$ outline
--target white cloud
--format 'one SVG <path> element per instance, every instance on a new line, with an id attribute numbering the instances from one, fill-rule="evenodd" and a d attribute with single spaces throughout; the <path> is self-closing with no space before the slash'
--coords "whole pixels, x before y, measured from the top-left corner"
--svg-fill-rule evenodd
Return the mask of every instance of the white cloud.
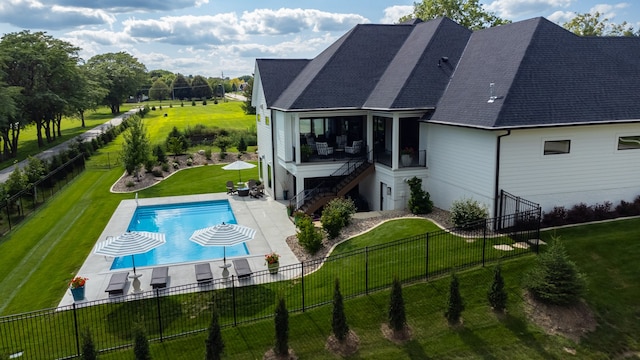
<path id="1" fill-rule="evenodd" d="M 384 18 L 380 19 L 380 23 L 385 24 L 392 24 L 397 23 L 400 18 L 406 15 L 409 15 L 413 13 L 414 7 L 410 5 L 406 6 L 402 5 L 396 5 L 394 6 L 388 7 L 384 9 Z"/>
<path id="2" fill-rule="evenodd" d="M 77 27 L 87 25 L 94 25 L 111 24 L 116 21 L 114 16 L 102 10 L 90 9 L 76 7 L 53 5 L 46 4 L 37 0 L 5 0 L 0 5 L 0 23 L 4 22 L 20 28 L 54 30 Z"/>
<path id="3" fill-rule="evenodd" d="M 152 12 L 174 10 L 188 8 L 196 6 L 200 6 L 209 2 L 209 0 L 172 0 L 168 1 L 146 0 L 44 0 L 48 3 L 56 2 L 62 5 L 87 8 L 108 10 L 108 11 L 118 13 L 136 11 Z"/>
<path id="4" fill-rule="evenodd" d="M 576 13 L 571 11 L 556 11 L 547 17 L 549 20 L 553 22 L 561 25 L 567 22 L 568 22 L 575 17 Z"/>
<path id="5" fill-rule="evenodd" d="M 242 26 L 247 29 L 247 33 L 254 34 L 260 34 L 277 35 L 298 33 L 307 30 L 311 30 L 316 32 L 325 31 L 343 31 L 349 29 L 359 23 L 369 23 L 368 19 L 360 15 L 354 14 L 347 14 L 331 13 L 313 9 L 294 9 L 282 8 L 277 10 L 267 9 L 257 9 L 251 12 L 244 12 L 242 15 Z"/>
<path id="6" fill-rule="evenodd" d="M 487 10 L 494 12 L 501 18 L 512 20 L 519 20 L 527 17 L 533 14 L 545 13 L 557 8 L 566 8 L 573 4 L 577 0 L 494 0 L 484 8 Z"/>
<path id="7" fill-rule="evenodd" d="M 600 13 L 602 18 L 606 18 L 610 20 L 614 19 L 616 15 L 616 11 L 623 9 L 630 5 L 626 3 L 619 3 L 614 5 L 608 4 L 598 4 L 594 6 L 590 9 L 590 13 L 594 14 L 596 12 Z"/>

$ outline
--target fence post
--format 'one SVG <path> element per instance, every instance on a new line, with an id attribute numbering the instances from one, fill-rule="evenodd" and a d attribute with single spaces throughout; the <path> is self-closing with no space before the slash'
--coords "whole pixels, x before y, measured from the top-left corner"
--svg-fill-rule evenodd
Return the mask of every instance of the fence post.
<path id="1" fill-rule="evenodd" d="M 77 315 L 76 306 L 75 301 L 72 305 L 74 321 L 75 334 L 76 340 L 76 352 L 78 356 L 81 354 L 80 345 L 79 333 Z"/>
<path id="2" fill-rule="evenodd" d="M 366 247 L 365 248 L 365 292 L 368 296 L 369 290 L 369 275 L 368 256 L 368 250 L 369 250 L 368 246 Z"/>
<path id="3" fill-rule="evenodd" d="M 429 234 L 428 232 L 424 235 L 426 235 L 426 239 L 425 258 L 425 279 L 428 280 L 429 276 Z"/>
<path id="4" fill-rule="evenodd" d="M 12 228 L 12 226 L 10 212 L 10 205 L 8 199 L 6 202 L 5 200 L 6 207 L 5 207 L 7 215 L 7 218 L 9 229 L 10 232 Z"/>
<path id="5" fill-rule="evenodd" d="M 159 290 L 157 287 L 155 290 L 155 294 L 157 301 L 156 300 L 157 308 L 158 323 L 159 329 L 160 341 L 163 342 L 163 332 L 162 321 L 161 317 L 162 315 L 160 307 L 160 301 Z"/>
<path id="6" fill-rule="evenodd" d="M 305 276 L 304 271 L 304 261 L 300 263 L 301 265 L 301 278 L 302 304 L 302 311 L 305 312 L 305 287 L 304 280 Z"/>
<path id="7" fill-rule="evenodd" d="M 232 300 L 233 308 L 233 312 L 234 326 L 237 326 L 237 307 L 236 300 L 235 281 L 235 275 L 232 275 L 231 278 L 232 290 L 232 294 L 233 302 Z"/>
<path id="8" fill-rule="evenodd" d="M 486 233 L 487 223 L 487 219 L 484 219 L 483 234 L 483 238 L 482 257 L 482 267 L 485 267 L 485 259 L 486 245 L 487 231 Z"/>

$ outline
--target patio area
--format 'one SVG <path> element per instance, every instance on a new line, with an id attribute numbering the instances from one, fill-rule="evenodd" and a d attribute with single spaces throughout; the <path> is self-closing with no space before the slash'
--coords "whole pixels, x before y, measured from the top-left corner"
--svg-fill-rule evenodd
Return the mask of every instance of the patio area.
<path id="1" fill-rule="evenodd" d="M 253 272 L 268 269 L 263 256 L 273 251 L 281 255 L 279 263 L 283 266 L 299 262 L 287 244 L 285 239 L 296 232 L 295 226 L 287 216 L 285 204 L 274 200 L 269 195 L 260 198 L 244 197 L 222 193 L 196 195 L 124 200 L 119 205 L 96 243 L 112 236 L 125 233 L 137 206 L 159 205 L 218 200 L 228 200 L 238 223 L 256 230 L 255 239 L 246 243 L 249 254 L 240 258 L 246 258 Z M 79 304 L 110 298 L 106 290 L 112 273 L 127 271 L 126 269 L 110 271 L 113 258 L 93 254 L 93 248 L 77 275 L 88 278 L 85 288 L 85 299 L 75 303 Z M 172 287 L 197 283 L 194 265 L 203 261 L 169 264 L 169 279 L 166 287 Z M 139 277 L 142 292 L 151 290 L 150 281 L 153 267 L 135 267 Z M 223 260 L 209 261 L 214 279 L 223 279 Z M 74 304 L 71 292 L 67 291 L 59 303 L 59 307 Z M 133 293 L 132 279 L 130 279 L 125 289 L 125 295 Z M 229 275 L 235 275 L 235 270 L 232 266 L 229 270 Z M 227 264 L 231 263 L 234 257 L 227 257 Z"/>

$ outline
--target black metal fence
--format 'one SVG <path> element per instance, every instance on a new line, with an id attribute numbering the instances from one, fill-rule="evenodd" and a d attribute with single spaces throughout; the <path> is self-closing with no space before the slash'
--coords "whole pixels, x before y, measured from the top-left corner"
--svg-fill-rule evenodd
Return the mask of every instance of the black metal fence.
<path id="1" fill-rule="evenodd" d="M 85 167 L 85 160 L 83 155 L 79 154 L 48 174 L 42 179 L 30 186 L 26 189 L 0 202 L 0 237 L 9 232 L 13 227 L 27 216 L 32 213 L 41 205 L 59 191 L 66 185 L 83 171 Z"/>
<path id="2" fill-rule="evenodd" d="M 513 228 L 507 232 L 494 232 L 496 222 L 509 221 L 514 219 L 489 219 L 474 230 L 443 230 L 342 253 L 335 253 L 329 257 L 281 267 L 276 275 L 267 270 L 255 272 L 248 279 L 239 279 L 234 276 L 224 279 L 216 279 L 208 284 L 195 284 L 173 287 L 97 301 L 9 316 L 0 317 L 0 359 L 17 353 L 29 359 L 72 358 L 80 354 L 80 334 L 85 329 L 90 329 L 96 348 L 107 351 L 131 346 L 133 322 L 142 322 L 152 342 L 204 331 L 208 328 L 214 303 L 219 312 L 221 326 L 232 326 L 273 316 L 274 305 L 278 296 L 284 295 L 289 311 L 297 312 L 330 303 L 333 298 L 333 281 L 340 278 L 342 295 L 349 298 L 390 287 L 395 276 L 404 283 L 428 280 L 456 270 L 477 266 L 505 258 L 526 255 L 537 249 L 539 228 Z"/>

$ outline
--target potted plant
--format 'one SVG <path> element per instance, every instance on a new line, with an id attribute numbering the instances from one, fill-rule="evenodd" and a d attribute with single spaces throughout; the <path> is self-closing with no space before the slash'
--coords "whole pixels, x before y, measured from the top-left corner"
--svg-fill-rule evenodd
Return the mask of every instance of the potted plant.
<path id="1" fill-rule="evenodd" d="M 401 162 L 403 166 L 407 166 L 411 165 L 415 151 L 412 147 L 406 147 L 401 150 Z"/>
<path id="2" fill-rule="evenodd" d="M 279 267 L 279 261 L 280 255 L 274 252 L 273 252 L 266 255 L 265 256 L 265 260 L 267 264 L 268 269 L 271 274 L 277 274 Z"/>
<path id="3" fill-rule="evenodd" d="M 73 297 L 74 301 L 79 301 L 84 299 L 85 295 L 85 285 L 88 278 L 77 276 L 73 278 L 69 284 L 69 287 Z"/>
<path id="4" fill-rule="evenodd" d="M 311 146 L 307 144 L 303 144 L 300 148 L 301 158 L 302 161 L 308 161 L 313 151 Z"/>

